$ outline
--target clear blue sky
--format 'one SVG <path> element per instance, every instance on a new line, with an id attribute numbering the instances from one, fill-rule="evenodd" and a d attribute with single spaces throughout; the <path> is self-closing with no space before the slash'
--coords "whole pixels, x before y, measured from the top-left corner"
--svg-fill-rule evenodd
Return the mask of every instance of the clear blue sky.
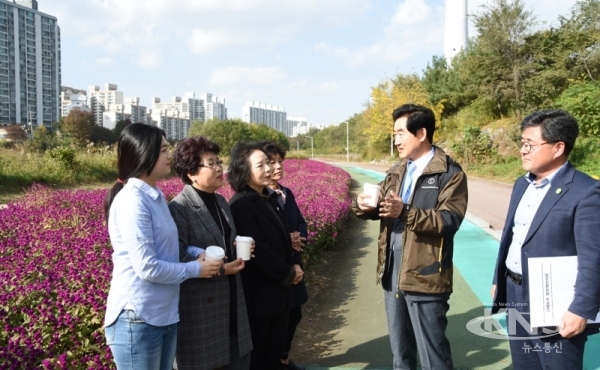
<path id="1" fill-rule="evenodd" d="M 156 96 L 165 101 L 176 95 L 181 96 L 186 92 L 209 93 L 225 98 L 230 118 L 240 118 L 245 101 L 256 101 L 285 107 L 288 115 L 307 117 L 311 124 L 324 125 L 337 124 L 363 109 L 370 96 L 371 87 L 399 73 L 421 73 L 433 55 L 443 55 L 444 0 L 438 0 L 158 0 L 39 0 L 39 10 L 57 17 L 61 29 L 62 51 L 62 85 L 86 89 L 91 85 L 103 85 L 108 82 L 117 84 L 125 97 L 138 96 L 142 104 L 150 107 L 150 98 Z M 575 0 L 523 0 L 539 21 L 555 25 L 559 15 L 568 15 Z M 478 13 L 486 0 L 470 0 L 469 13 Z"/>

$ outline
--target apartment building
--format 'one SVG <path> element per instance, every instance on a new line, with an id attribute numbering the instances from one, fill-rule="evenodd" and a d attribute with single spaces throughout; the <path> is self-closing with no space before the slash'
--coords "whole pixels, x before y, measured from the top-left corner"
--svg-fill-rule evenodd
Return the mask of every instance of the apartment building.
<path id="1" fill-rule="evenodd" d="M 277 106 L 253 101 L 254 102 L 246 102 L 246 104 L 243 108 L 242 120 L 249 123 L 263 123 L 276 130 L 284 133 L 288 131 L 287 118 L 287 114 L 284 107 Z"/>
<path id="2" fill-rule="evenodd" d="M 61 56 L 60 47 L 60 31 L 56 17 L 40 12 L 37 0 L 0 0 L 0 123 L 18 123 L 32 127 L 43 126 L 51 127 L 60 117 Z"/>
<path id="3" fill-rule="evenodd" d="M 188 135 L 192 120 L 190 118 L 188 102 L 178 96 L 174 96 L 170 102 L 162 102 L 160 98 L 156 97 L 151 98 L 153 103 L 151 113 L 151 119 L 156 122 L 154 125 L 162 128 L 165 132 L 168 140 L 180 140 L 188 137 Z"/>
<path id="4" fill-rule="evenodd" d="M 210 93 L 206 93 L 202 95 L 202 99 L 204 102 L 205 120 L 227 120 L 227 109 L 225 105 L 225 98 L 219 98 Z"/>
<path id="5" fill-rule="evenodd" d="M 89 112 L 91 111 L 87 103 L 87 91 L 80 89 L 76 89 L 69 87 L 65 86 L 61 86 L 60 100 L 61 112 L 61 117 L 66 117 L 73 108 L 77 108 L 83 111 Z"/>
<path id="6" fill-rule="evenodd" d="M 187 111 L 192 122 L 198 120 L 202 122 L 206 122 L 205 105 L 205 100 L 199 97 L 197 98 L 195 92 L 188 92 L 184 94 L 183 100 L 187 105 Z"/>
<path id="7" fill-rule="evenodd" d="M 305 117 L 289 116 L 287 118 L 288 128 L 288 132 L 285 136 L 294 137 L 300 135 L 307 134 L 310 129 L 310 125 Z"/>
<path id="8" fill-rule="evenodd" d="M 159 127 L 165 131 L 166 137 L 169 140 L 181 140 L 187 137 L 190 129 L 191 123 L 188 113 L 175 110 L 153 109 L 151 115 L 152 120 L 156 122 L 154 125 Z"/>
<path id="9" fill-rule="evenodd" d="M 109 105 L 124 105 L 123 92 L 117 90 L 118 86 L 116 84 L 106 83 L 102 91 L 99 86 L 93 85 L 89 86 L 88 93 L 88 104 L 94 116 L 96 124 L 103 127 L 110 128 L 103 124 L 104 112 L 109 110 Z M 106 124 L 111 126 L 111 123 Z"/>

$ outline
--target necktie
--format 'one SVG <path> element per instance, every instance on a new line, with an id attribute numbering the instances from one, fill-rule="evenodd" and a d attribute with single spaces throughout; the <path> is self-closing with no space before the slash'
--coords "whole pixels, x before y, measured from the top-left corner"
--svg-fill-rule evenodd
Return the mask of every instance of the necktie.
<path id="1" fill-rule="evenodd" d="M 408 162 L 406 174 L 402 190 L 402 200 L 404 204 L 407 204 L 410 198 L 410 197 L 412 190 L 412 178 L 414 173 L 416 169 L 416 164 L 415 166 L 413 162 Z"/>

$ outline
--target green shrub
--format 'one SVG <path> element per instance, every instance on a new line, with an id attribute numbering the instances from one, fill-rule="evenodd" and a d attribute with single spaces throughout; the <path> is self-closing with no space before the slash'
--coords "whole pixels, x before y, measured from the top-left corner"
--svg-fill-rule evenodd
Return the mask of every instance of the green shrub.
<path id="1" fill-rule="evenodd" d="M 310 157 L 310 153 L 308 153 L 305 151 L 288 151 L 286 154 L 286 159 L 309 159 Z"/>
<path id="2" fill-rule="evenodd" d="M 65 169 L 71 170 L 75 168 L 76 164 L 76 159 L 75 161 L 76 154 L 75 150 L 70 147 L 56 147 L 46 151 L 45 155 L 57 162 L 61 166 Z"/>
<path id="3" fill-rule="evenodd" d="M 468 126 L 463 129 L 462 140 L 452 143 L 452 151 L 459 158 L 461 163 L 467 164 L 488 162 L 495 156 L 496 152 L 489 134 L 478 127 L 474 126 Z"/>
<path id="4" fill-rule="evenodd" d="M 589 82 L 585 83 L 577 83 L 572 85 L 563 92 L 556 101 L 556 105 L 572 114 L 579 121 L 579 129 L 582 136 L 591 136 L 600 137 L 600 83 L 594 82 Z"/>

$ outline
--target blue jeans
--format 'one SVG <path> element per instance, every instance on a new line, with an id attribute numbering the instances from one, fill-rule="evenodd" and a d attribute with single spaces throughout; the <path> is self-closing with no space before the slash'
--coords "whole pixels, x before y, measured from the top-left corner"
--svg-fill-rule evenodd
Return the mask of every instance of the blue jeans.
<path id="1" fill-rule="evenodd" d="M 118 370 L 172 370 L 175 355 L 177 334 L 177 324 L 159 327 L 147 324 L 132 310 L 123 310 L 116 321 L 105 329 L 106 338 Z"/>

